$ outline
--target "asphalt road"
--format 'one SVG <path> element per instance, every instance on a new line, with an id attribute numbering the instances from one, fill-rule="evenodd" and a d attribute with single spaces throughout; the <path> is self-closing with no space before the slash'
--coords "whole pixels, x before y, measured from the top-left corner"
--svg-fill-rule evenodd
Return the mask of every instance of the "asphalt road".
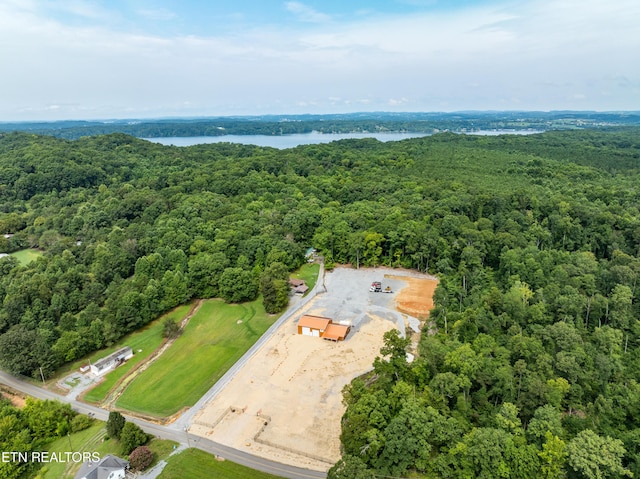
<path id="1" fill-rule="evenodd" d="M 137 424 L 147 433 L 163 439 L 172 440 L 204 451 L 245 466 L 281 477 L 293 479 L 317 479 L 326 477 L 326 473 L 287 465 L 272 461 L 240 451 L 195 435 L 189 434 L 184 430 L 180 430 L 173 427 L 160 425 L 124 415 L 126 419 Z M 104 421 L 108 419 L 109 411 L 74 400 L 70 400 L 63 396 L 44 389 L 0 371 L 0 382 L 15 390 L 38 399 L 58 400 L 58 401 L 71 404 L 72 408 L 80 413 L 90 415 Z"/>
<path id="2" fill-rule="evenodd" d="M 245 354 L 199 401 L 172 424 L 160 425 L 125 415 L 126 419 L 137 424 L 146 432 L 162 439 L 167 439 L 196 448 L 242 465 L 278 476 L 293 479 L 320 479 L 326 477 L 326 473 L 283 464 L 244 452 L 199 436 L 188 434 L 188 428 L 195 414 L 218 394 L 257 351 L 281 325 L 313 297 L 318 289 L 322 289 L 322 284 L 316 284 L 314 291 L 309 293 L 305 298 L 293 304 Z M 80 413 L 92 416 L 104 421 L 108 420 L 109 411 L 55 393 L 39 387 L 29 382 L 21 380 L 0 370 L 0 382 L 20 392 L 38 399 L 57 400 L 66 403 L 70 403 L 73 409 Z M 324 267 L 321 265 L 319 281 L 323 278 Z"/>

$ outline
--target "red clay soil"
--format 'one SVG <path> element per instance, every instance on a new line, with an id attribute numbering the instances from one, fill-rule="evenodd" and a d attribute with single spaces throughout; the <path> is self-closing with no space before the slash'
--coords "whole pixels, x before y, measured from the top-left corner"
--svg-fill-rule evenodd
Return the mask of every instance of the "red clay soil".
<path id="1" fill-rule="evenodd" d="M 1 392 L 0 393 L 0 397 L 3 397 L 10 400 L 12 404 L 16 407 L 20 408 L 24 407 L 24 406 L 26 402 L 24 397 L 14 394 L 11 393 L 7 391 L 3 391 Z"/>
<path id="2" fill-rule="evenodd" d="M 433 296 L 438 283 L 438 279 L 416 278 L 401 276 L 402 280 L 408 285 L 401 289 L 398 294 L 396 300 L 396 308 L 400 311 L 420 319 L 427 319 L 430 311 L 433 307 Z"/>

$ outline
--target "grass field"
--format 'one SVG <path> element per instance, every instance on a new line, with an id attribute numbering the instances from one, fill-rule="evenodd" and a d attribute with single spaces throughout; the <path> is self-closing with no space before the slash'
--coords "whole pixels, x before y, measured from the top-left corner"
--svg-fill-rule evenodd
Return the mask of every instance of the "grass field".
<path id="1" fill-rule="evenodd" d="M 46 450 L 52 453 L 64 454 L 68 452 L 85 452 L 92 453 L 97 452 L 101 458 L 109 454 L 122 457 L 120 444 L 117 440 L 108 438 L 106 434 L 105 423 L 97 420 L 94 425 L 87 429 L 56 440 L 48 445 Z M 66 462 L 49 462 L 41 468 L 37 477 L 41 479 L 72 479 L 82 463 Z M 154 439 L 147 444 L 155 454 L 154 461 L 151 467 L 162 459 L 166 459 L 177 443 L 166 440 Z"/>
<path id="2" fill-rule="evenodd" d="M 317 281 L 320 265 L 316 263 L 308 263 L 303 265 L 299 270 L 291 275 L 292 278 L 301 279 L 305 281 L 310 291 L 314 287 Z"/>
<path id="3" fill-rule="evenodd" d="M 158 417 L 170 416 L 185 407 L 195 404 L 200 398 L 257 340 L 273 322 L 274 318 L 266 314 L 260 300 L 242 304 L 226 304 L 219 300 L 209 300 L 204 302 L 197 314 L 192 317 L 186 329 L 170 348 L 144 372 L 131 383 L 115 404 L 119 408 Z"/>
<path id="4" fill-rule="evenodd" d="M 219 461 L 213 456 L 197 449 L 186 449 L 186 450 L 169 458 L 166 465 L 158 479 L 209 479 L 213 478 L 218 479 L 276 479 L 279 477 L 258 471 L 227 461 Z"/>
<path id="5" fill-rule="evenodd" d="M 19 264 L 25 265 L 43 255 L 41 251 L 34 249 L 25 249 L 9 254 L 15 258 L 21 263 Z"/>
<path id="6" fill-rule="evenodd" d="M 188 304 L 178 307 L 139 330 L 125 337 L 112 347 L 93 354 L 89 359 L 93 362 L 125 346 L 130 346 L 134 352 L 134 356 L 124 364 L 107 374 L 102 382 L 83 395 L 83 400 L 93 403 L 99 403 L 103 401 L 117 382 L 143 361 L 147 359 L 161 344 L 163 340 L 163 323 L 166 318 L 170 318 L 176 321 L 179 321 L 186 316 L 192 306 Z M 84 363 L 88 360 L 85 358 Z"/>

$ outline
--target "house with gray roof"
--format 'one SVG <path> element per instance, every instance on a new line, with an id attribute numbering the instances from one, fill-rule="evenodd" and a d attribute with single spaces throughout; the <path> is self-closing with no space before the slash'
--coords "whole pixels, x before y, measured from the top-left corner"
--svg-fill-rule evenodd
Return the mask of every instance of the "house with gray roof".
<path id="1" fill-rule="evenodd" d="M 88 461 L 83 464 L 78 472 L 74 477 L 74 479 L 124 479 L 130 463 L 127 461 L 112 455 L 108 455 L 96 462 Z"/>

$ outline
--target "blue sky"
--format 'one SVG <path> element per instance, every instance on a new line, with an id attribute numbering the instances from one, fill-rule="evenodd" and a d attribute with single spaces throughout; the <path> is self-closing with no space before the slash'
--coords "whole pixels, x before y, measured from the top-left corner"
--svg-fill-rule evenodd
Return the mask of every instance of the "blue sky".
<path id="1" fill-rule="evenodd" d="M 205 1 L 179 0 L 0 0 L 0 121 L 76 119 L 179 117 L 260 114 L 331 113 L 372 111 L 547 110 L 640 110 L 640 3 L 636 0 L 479 0 L 295 1 L 263 0 Z"/>

